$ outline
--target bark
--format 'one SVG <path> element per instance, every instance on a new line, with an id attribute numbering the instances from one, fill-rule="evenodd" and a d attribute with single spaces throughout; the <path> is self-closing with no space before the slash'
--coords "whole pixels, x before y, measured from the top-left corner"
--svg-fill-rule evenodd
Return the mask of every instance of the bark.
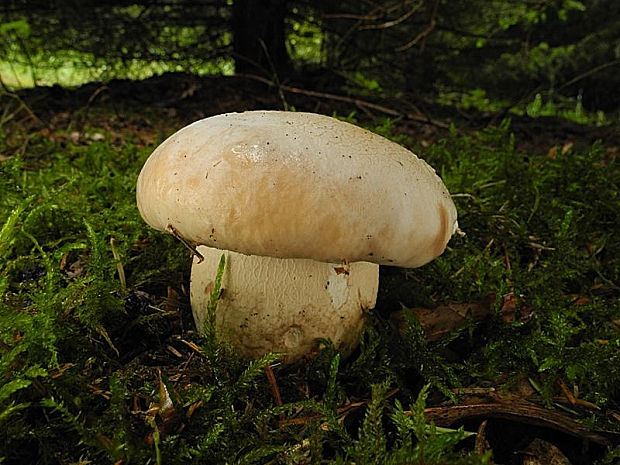
<path id="1" fill-rule="evenodd" d="M 233 48 L 235 59 L 236 73 L 256 73 L 273 75 L 274 71 L 280 75 L 287 72 L 290 68 L 290 61 L 285 44 L 285 21 L 287 10 L 287 0 L 234 0 L 233 9 Z"/>

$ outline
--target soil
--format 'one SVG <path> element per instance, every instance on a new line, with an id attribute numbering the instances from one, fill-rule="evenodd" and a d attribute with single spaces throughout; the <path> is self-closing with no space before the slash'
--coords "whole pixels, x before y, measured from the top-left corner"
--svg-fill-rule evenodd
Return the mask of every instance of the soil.
<path id="1" fill-rule="evenodd" d="M 269 81 L 258 76 L 197 76 L 181 73 L 167 73 L 141 81 L 113 80 L 107 83 L 91 83 L 72 89 L 55 86 L 21 90 L 17 94 L 39 119 L 38 123 L 53 128 L 62 127 L 63 123 L 118 126 L 124 123 L 142 123 L 158 134 L 163 130 L 172 131 L 198 119 L 222 113 L 252 110 L 281 110 L 287 108 L 318 113 L 346 115 L 354 114 L 361 124 L 382 117 L 395 118 L 397 131 L 411 136 L 423 146 L 446 136 L 453 122 L 460 132 L 476 131 L 490 124 L 497 124 L 507 115 L 499 114 L 465 114 L 449 107 L 425 103 L 412 103 L 404 98 L 388 100 L 367 100 L 328 89 L 307 88 L 303 83 L 283 83 L 279 89 Z M 515 135 L 517 148 L 532 152 L 545 152 L 554 146 L 576 141 L 588 145 L 599 139 L 605 141 L 607 145 L 620 145 L 620 132 L 617 126 L 595 127 L 580 125 L 563 119 L 547 117 L 533 119 L 510 114 L 511 128 Z"/>

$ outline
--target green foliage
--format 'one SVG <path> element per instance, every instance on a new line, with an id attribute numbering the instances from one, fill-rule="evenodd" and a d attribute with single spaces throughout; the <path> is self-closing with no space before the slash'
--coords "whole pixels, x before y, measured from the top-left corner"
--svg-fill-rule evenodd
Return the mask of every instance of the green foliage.
<path id="1" fill-rule="evenodd" d="M 407 96 L 417 102 L 421 99 L 460 101 L 465 107 L 496 111 L 497 107 L 521 113 L 537 93 L 542 93 L 549 104 L 548 110 L 557 109 L 554 115 L 563 116 L 579 103 L 589 110 L 617 111 L 618 99 L 612 96 L 618 86 L 619 6 L 614 0 L 592 1 L 556 1 L 536 0 L 531 2 L 487 1 L 469 0 L 456 3 L 444 0 L 429 4 L 424 2 L 409 6 L 393 0 L 365 7 L 351 1 L 341 2 L 336 13 L 329 9 L 321 25 L 326 32 L 325 41 L 329 63 L 343 76 L 363 76 L 366 82 L 382 82 L 375 95 L 392 96 L 406 105 Z"/>
<path id="2" fill-rule="evenodd" d="M 407 271 L 406 287 L 412 303 L 477 302 L 491 295 L 495 311 L 486 321 L 472 322 L 431 343 L 411 311 L 402 308 L 403 323 L 398 326 L 386 317 L 400 306 L 379 309 L 371 315 L 357 351 L 344 361 L 329 342 L 301 366 L 276 369 L 277 353 L 249 363 L 216 339 L 211 318 L 204 337 L 192 330 L 188 307 L 172 318 L 162 310 L 169 286 L 176 289 L 187 280 L 188 253 L 173 238 L 150 229 L 141 220 L 135 206 L 135 179 L 151 148 L 136 148 L 130 137 L 123 146 L 106 140 L 83 145 L 33 135 L 23 156 L 14 156 L 0 163 L 0 399 L 0 425 L 5 463 L 111 462 L 138 463 L 488 463 L 488 457 L 472 454 L 467 432 L 428 425 L 423 412 L 428 399 L 456 399 L 453 388 L 491 384 L 508 388 L 520 379 L 531 379 L 549 406 L 553 408 L 559 380 L 602 409 L 619 409 L 620 337 L 617 325 L 620 244 L 613 232 L 620 221 L 619 172 L 614 152 L 598 142 L 591 147 L 577 146 L 550 154 L 521 153 L 506 123 L 468 136 L 454 134 L 419 152 L 439 171 L 454 196 L 465 237 L 455 237 L 444 255 L 421 269 Z M 398 120 L 375 121 L 370 128 L 401 142 L 409 141 L 397 131 Z M 284 404 L 276 405 L 263 368 L 273 365 Z M 618 428 L 602 411 L 586 414 L 593 427 Z M 225 260 L 221 260 L 209 306 L 211 316 L 216 308 Z M 514 295 L 516 308 L 511 318 L 504 318 L 503 295 Z M 127 279 L 121 284 L 119 262 Z"/>
<path id="3" fill-rule="evenodd" d="M 166 271 L 166 260 L 178 268 L 179 259 L 174 257 L 172 242 L 156 236 L 140 221 L 133 199 L 136 176 L 148 152 L 129 144 L 122 148 L 114 147 L 107 142 L 92 143 L 88 146 L 73 145 L 64 151 L 46 139 L 33 137 L 29 149 L 42 155 L 39 161 L 27 161 L 14 156 L 0 164 L 0 217 L 4 219 L 1 231 L 0 276 L 3 293 L 0 302 L 0 376 L 4 381 L 1 388 L 0 404 L 1 428 L 19 432 L 26 427 L 29 437 L 50 435 L 51 427 L 29 427 L 23 411 L 50 407 L 53 398 L 58 407 L 54 409 L 74 427 L 82 422 L 70 411 L 96 402 L 95 396 L 80 392 L 81 388 L 101 376 L 103 367 L 93 362 L 114 355 L 116 348 L 112 340 L 130 319 L 124 312 L 125 297 L 116 274 L 117 266 L 108 242 L 111 237 L 116 238 L 116 248 L 134 285 Z M 169 252 L 156 268 L 148 256 L 136 256 L 132 249 L 140 238 L 150 238 L 154 241 L 168 244 Z M 91 371 L 73 370 L 73 366 L 92 366 Z M 60 371 L 65 374 L 58 380 L 49 374 Z M 28 163 L 32 171 L 23 170 Z"/>
<path id="4" fill-rule="evenodd" d="M 505 372 L 529 370 L 541 381 L 548 396 L 557 389 L 557 378 L 565 379 L 579 386 L 582 397 L 594 402 L 615 405 L 613 385 L 620 383 L 617 346 L 620 336 L 613 322 L 620 304 L 616 290 L 620 270 L 616 258 L 620 250 L 620 244 L 613 236 L 614 225 L 620 221 L 620 174 L 615 157 L 610 157 L 601 144 L 559 152 L 555 156 L 522 154 L 515 150 L 513 140 L 502 129 L 485 131 L 474 138 L 456 137 L 436 145 L 428 151 L 428 159 L 436 166 L 443 166 L 442 174 L 459 208 L 459 225 L 468 236 L 453 242 L 449 255 L 432 263 L 422 279 L 428 282 L 428 289 L 440 290 L 440 299 L 451 298 L 464 302 L 476 301 L 486 295 L 496 295 L 496 309 L 501 309 L 500 295 L 512 292 L 517 298 L 517 320 L 507 326 L 495 321 L 485 334 L 484 344 L 467 359 L 464 369 L 470 374 L 479 373 L 491 378 Z M 586 296 L 587 304 L 576 303 L 576 296 Z M 601 286 L 610 292 L 596 292 Z"/>
<path id="5" fill-rule="evenodd" d="M 273 66 L 284 74 L 280 78 L 309 76 L 321 86 L 334 86 L 323 77 L 336 75 L 345 81 L 336 87 L 343 92 L 370 97 L 391 97 L 407 107 L 412 100 L 419 109 L 426 102 L 460 102 L 464 108 L 529 113 L 537 94 L 543 95 L 545 113 L 581 121 L 589 111 L 602 125 L 617 118 L 620 56 L 620 8 L 616 0 L 533 0 L 527 3 L 504 0 L 474 0 L 404 3 L 400 0 L 387 0 L 378 4 L 353 1 L 330 2 L 325 0 L 314 2 L 292 1 L 272 4 L 274 22 L 256 21 L 256 30 L 270 31 L 273 42 L 289 53 L 270 53 Z M 262 47 L 245 52 L 256 56 L 238 56 L 249 27 L 239 30 L 233 1 L 210 0 L 205 5 L 179 0 L 156 4 L 141 2 L 54 2 L 23 7 L 14 0 L 0 6 L 0 77 L 4 85 L 17 88 L 56 84 L 76 85 L 95 80 L 106 81 L 116 78 L 140 79 L 167 72 L 189 72 L 197 74 L 233 74 L 236 64 L 261 62 Z M 261 5 L 248 2 L 243 9 L 262 9 Z M 271 73 L 259 67 L 257 73 Z"/>
<path id="6" fill-rule="evenodd" d="M 26 20 L 23 19 L 0 24 L 0 34 L 3 35 L 11 34 L 15 33 L 17 37 L 26 38 L 30 35 L 31 31 L 30 26 Z"/>
<path id="7" fill-rule="evenodd" d="M 206 311 L 205 327 L 203 329 L 205 337 L 208 341 L 212 341 L 213 344 L 217 344 L 217 335 L 215 323 L 215 314 L 221 293 L 221 283 L 226 263 L 226 256 L 222 253 L 218 266 L 214 282 L 214 287 L 211 292 Z"/>
<path id="8" fill-rule="evenodd" d="M 373 386 L 371 399 L 359 431 L 359 439 L 352 442 L 346 449 L 346 459 L 340 457 L 334 462 L 338 464 L 352 463 L 375 464 L 399 464 L 403 463 L 420 464 L 484 464 L 489 463 L 490 454 L 480 457 L 473 452 L 467 453 L 451 452 L 462 440 L 472 435 L 461 428 L 457 430 L 436 427 L 433 423 L 427 424 L 424 415 L 428 386 L 423 387 L 409 411 L 404 410 L 400 402 L 396 399 L 393 411 L 389 416 L 396 429 L 396 439 L 393 447 L 388 447 L 384 422 L 386 406 L 385 396 L 388 389 L 387 383 Z"/>
<path id="9" fill-rule="evenodd" d="M 302 63 L 306 65 L 319 65 L 323 61 L 322 50 L 323 34 L 319 25 L 311 12 L 303 11 L 296 7 L 291 10 L 292 16 L 288 19 L 290 31 L 287 40 L 287 45 L 289 56 L 298 63 Z"/>
<path id="10" fill-rule="evenodd" d="M 581 100 L 567 99 L 563 99 L 560 97 L 555 97 L 555 104 L 552 100 L 544 101 L 541 94 L 537 93 L 532 102 L 528 103 L 525 108 L 525 114 L 532 117 L 551 116 L 559 116 L 583 124 L 590 124 L 598 126 L 604 126 L 610 123 L 604 112 L 600 111 L 593 113 L 587 112 L 583 106 Z"/>
<path id="11" fill-rule="evenodd" d="M 222 50 L 231 44 L 230 5 L 208 8 L 198 5 L 176 1 L 169 5 L 154 7 L 138 3 L 129 6 L 123 3 L 111 4 L 89 1 L 75 3 L 53 2 L 43 8 L 31 5 L 27 8 L 7 4 L 0 7 L 0 76 L 5 84 L 19 88 L 59 83 L 66 86 L 73 86 L 97 80 L 106 81 L 121 77 L 140 79 L 171 71 L 189 71 L 199 74 L 231 74 L 234 68 L 232 57 L 223 55 Z"/>
<path id="12" fill-rule="evenodd" d="M 403 313 L 406 324 L 406 330 L 399 348 L 395 350 L 403 351 L 400 360 L 404 367 L 414 368 L 421 374 L 424 379 L 438 389 L 445 395 L 455 401 L 454 394 L 450 391 L 450 387 L 457 387 L 461 384 L 456 373 L 456 366 L 447 362 L 441 354 L 441 345 L 449 343 L 449 338 L 438 344 L 430 344 L 427 340 L 424 331 L 415 317 L 404 308 Z"/>
<path id="13" fill-rule="evenodd" d="M 388 463 L 387 441 L 385 436 L 383 423 L 384 405 L 384 398 L 388 390 L 388 384 L 373 386 L 371 399 L 361 426 L 358 433 L 361 440 L 355 441 L 346 449 L 347 462 L 370 464 L 381 464 Z"/>
<path id="14" fill-rule="evenodd" d="M 612 465 L 616 463 L 620 458 L 620 446 L 617 446 L 612 449 L 609 450 L 609 451 L 603 459 L 597 462 L 598 465 Z"/>
<path id="15" fill-rule="evenodd" d="M 486 453 L 480 457 L 473 453 L 457 455 L 448 459 L 445 450 L 452 450 L 459 442 L 474 434 L 464 431 L 462 427 L 456 430 L 437 427 L 433 423 L 427 424 L 424 413 L 429 385 L 421 389 L 414 404 L 410 408 L 406 413 L 400 403 L 396 401 L 395 410 L 392 415 L 392 419 L 397 427 L 399 439 L 391 463 L 400 463 L 404 461 L 423 464 L 444 463 L 449 459 L 449 463 L 460 464 L 484 464 L 489 463 L 491 453 Z M 413 441 L 414 436 L 417 441 Z"/>
<path id="16" fill-rule="evenodd" d="M 498 111 L 502 109 L 506 104 L 506 102 L 494 101 L 489 97 L 484 89 L 477 88 L 468 90 L 466 93 L 450 92 L 442 92 L 438 99 L 438 102 L 447 105 L 455 106 L 464 110 L 475 110 L 483 112 Z"/>

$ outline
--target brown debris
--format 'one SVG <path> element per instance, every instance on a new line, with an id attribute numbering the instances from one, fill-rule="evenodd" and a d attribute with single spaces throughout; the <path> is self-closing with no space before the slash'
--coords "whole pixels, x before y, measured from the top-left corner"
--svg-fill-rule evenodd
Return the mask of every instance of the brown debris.
<path id="1" fill-rule="evenodd" d="M 443 303 L 434 308 L 422 308 L 418 307 L 405 310 L 413 313 L 424 330 L 429 341 L 435 341 L 471 320 L 481 320 L 494 314 L 494 304 L 496 296 L 490 295 L 480 301 L 471 303 Z M 501 297 L 502 303 L 500 310 L 500 315 L 503 321 L 508 322 L 516 321 L 525 322 L 529 320 L 533 313 L 533 309 L 522 304 L 518 308 L 518 302 L 521 298 L 517 299 L 512 292 Z M 401 335 L 407 330 L 407 324 L 403 316 L 402 310 L 390 314 L 390 318 L 399 324 Z"/>
<path id="2" fill-rule="evenodd" d="M 523 465 L 571 465 L 571 463 L 568 459 L 557 447 L 550 443 L 538 438 L 533 440 L 525 450 L 520 452 L 523 457 Z"/>
<path id="3" fill-rule="evenodd" d="M 480 456 L 482 456 L 490 450 L 492 449 L 486 437 L 486 428 L 488 421 L 484 420 L 480 425 L 477 431 L 474 448 L 475 452 Z M 489 463 L 493 463 L 492 458 Z"/>
<path id="4" fill-rule="evenodd" d="M 266 364 L 264 368 L 273 396 L 277 406 L 283 405 L 282 399 L 280 393 L 274 373 L 270 365 Z"/>
<path id="5" fill-rule="evenodd" d="M 611 445 L 620 441 L 620 433 L 605 431 L 593 431 L 589 430 L 581 424 L 564 414 L 521 401 L 512 400 L 508 401 L 499 401 L 483 403 L 462 404 L 444 407 L 434 407 L 425 409 L 426 419 L 434 421 L 437 425 L 449 427 L 456 422 L 472 418 L 494 418 L 510 420 L 520 423 L 552 429 L 569 435 L 589 440 L 598 444 Z"/>

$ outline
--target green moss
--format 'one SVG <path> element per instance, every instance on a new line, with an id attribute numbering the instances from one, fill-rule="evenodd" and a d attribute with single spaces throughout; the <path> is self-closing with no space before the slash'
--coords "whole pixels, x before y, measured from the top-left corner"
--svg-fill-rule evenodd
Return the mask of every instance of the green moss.
<path id="1" fill-rule="evenodd" d="M 549 154 L 520 153 L 506 124 L 467 136 L 453 135 L 420 152 L 440 172 L 454 197 L 465 236 L 453 239 L 445 255 L 421 269 L 409 271 L 408 288 L 415 303 L 474 302 L 493 294 L 495 313 L 487 320 L 471 323 L 436 342 L 428 342 L 417 320 L 405 309 L 405 323 L 400 332 L 386 316 L 401 307 L 377 309 L 365 330 L 360 348 L 349 360 L 342 360 L 328 340 L 314 358 L 301 365 L 275 372 L 285 405 L 276 405 L 263 369 L 277 360 L 270 354 L 255 362 L 245 361 L 208 334 L 203 338 L 194 331 L 182 287 L 187 285 L 189 253 L 173 239 L 144 225 L 135 206 L 135 180 L 151 148 L 102 140 L 80 146 L 62 137 L 32 136 L 23 155 L 0 162 L 0 428 L 4 443 L 0 453 L 6 463 L 66 463 L 87 459 L 95 463 L 295 463 L 402 463 L 486 463 L 487 458 L 459 451 L 467 433 L 426 425 L 422 412 L 429 392 L 441 399 L 454 398 L 453 387 L 490 384 L 508 386 L 530 377 L 548 406 L 553 408 L 559 380 L 579 391 L 580 397 L 601 407 L 601 412 L 577 412 L 594 426 L 620 429 L 604 412 L 619 409 L 620 363 L 618 260 L 620 246 L 614 232 L 620 222 L 619 171 L 614 155 L 602 144 Z M 508 322 L 502 318 L 502 295 L 513 293 L 517 312 Z M 402 142 L 394 121 L 379 121 L 377 130 Z"/>

